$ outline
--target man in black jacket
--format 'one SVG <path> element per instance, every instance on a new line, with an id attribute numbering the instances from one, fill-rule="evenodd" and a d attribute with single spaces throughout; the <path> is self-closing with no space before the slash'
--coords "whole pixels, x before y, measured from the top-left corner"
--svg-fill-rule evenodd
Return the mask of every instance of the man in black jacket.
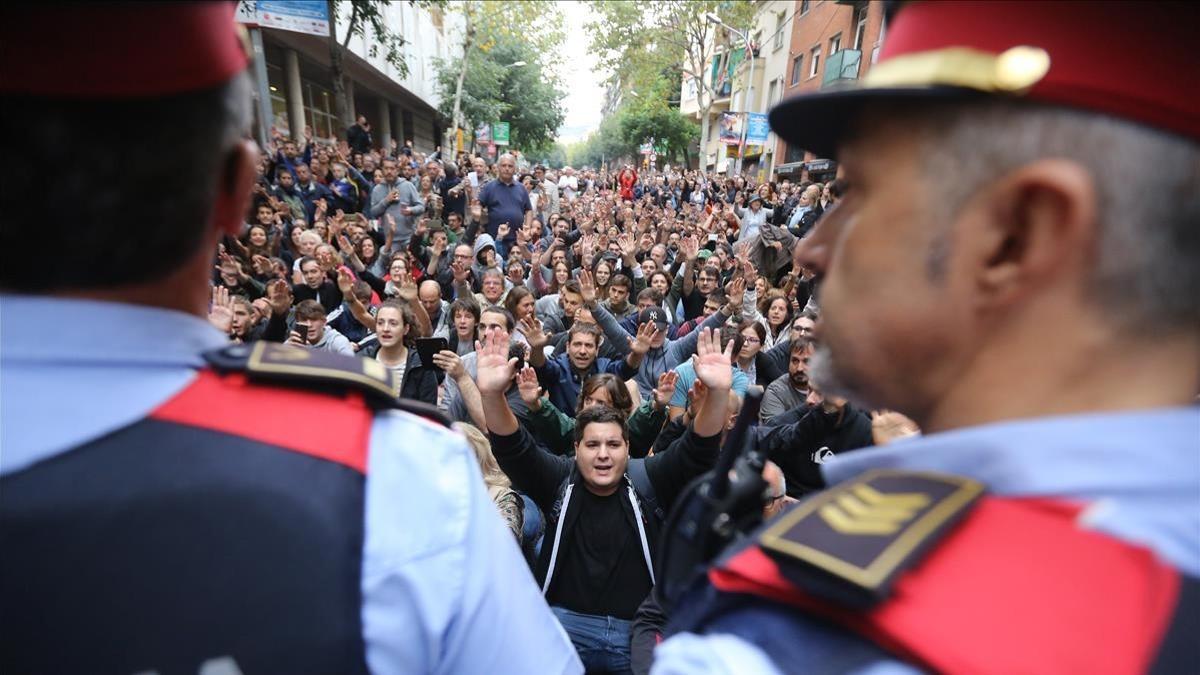
<path id="1" fill-rule="evenodd" d="M 785 472 L 787 496 L 798 498 L 826 486 L 820 466 L 840 453 L 874 445 L 871 415 L 841 398 L 823 395 L 815 389 L 810 389 L 807 403 L 775 416 L 769 426 L 761 425 L 756 429 L 757 446 Z"/>
<path id="2" fill-rule="evenodd" d="M 360 114 L 356 119 L 356 124 L 348 128 L 347 133 L 347 142 L 354 153 L 366 154 L 371 150 L 372 140 L 370 132 L 370 126 L 365 116 Z"/>
<path id="3" fill-rule="evenodd" d="M 630 620 L 655 583 L 651 562 L 662 516 L 654 513 L 656 505 L 670 505 L 691 479 L 709 469 L 716 460 L 720 435 L 728 420 L 726 403 L 732 382 L 730 363 L 732 343 L 721 353 L 718 336 L 706 328 L 698 338 L 697 377 L 710 389 L 690 428 L 670 452 L 630 462 L 624 415 L 608 407 L 589 408 L 576 418 L 574 458 L 554 456 L 540 449 L 509 408 L 505 393 L 513 377 L 516 359 L 508 359 L 508 344 L 489 333 L 477 359 L 477 380 L 493 452 L 515 487 L 529 495 L 548 516 L 547 537 L 534 571 L 541 588 L 589 671 L 623 671 L 629 669 Z"/>

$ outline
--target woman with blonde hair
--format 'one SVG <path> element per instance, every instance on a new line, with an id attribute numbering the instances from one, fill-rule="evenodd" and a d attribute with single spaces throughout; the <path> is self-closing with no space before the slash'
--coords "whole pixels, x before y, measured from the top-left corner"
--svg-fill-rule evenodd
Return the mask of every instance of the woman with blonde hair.
<path id="1" fill-rule="evenodd" d="M 474 451 L 490 496 L 503 520 L 513 533 L 518 543 L 522 543 L 522 534 L 524 523 L 524 504 L 520 495 L 512 489 L 511 482 L 500 468 L 492 452 L 488 438 L 474 426 L 457 421 L 452 427 L 464 436 Z"/>

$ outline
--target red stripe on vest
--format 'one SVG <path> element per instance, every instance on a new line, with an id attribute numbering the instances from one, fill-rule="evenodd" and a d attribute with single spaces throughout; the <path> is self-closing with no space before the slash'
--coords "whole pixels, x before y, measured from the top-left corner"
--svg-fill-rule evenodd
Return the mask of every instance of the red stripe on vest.
<path id="1" fill-rule="evenodd" d="M 1151 551 L 1077 526 L 1078 507 L 1046 500 L 984 498 L 967 518 L 915 567 L 904 574 L 887 602 L 866 612 L 852 612 L 802 593 L 782 576 L 776 562 L 754 546 L 732 558 L 724 568 L 711 570 L 708 578 L 718 590 L 757 595 L 810 610 L 862 634 L 902 658 L 943 673 L 1139 673 L 1148 670 L 1168 626 L 1180 588 L 1178 573 L 1158 560 Z"/>
<path id="2" fill-rule="evenodd" d="M 211 371 L 201 371 L 195 382 L 154 411 L 150 417 L 154 419 L 208 429 L 251 439 L 341 464 L 366 474 L 366 462 L 373 415 L 361 397 L 353 392 L 341 398 L 327 394 L 251 383 L 242 374 L 218 375 Z"/>

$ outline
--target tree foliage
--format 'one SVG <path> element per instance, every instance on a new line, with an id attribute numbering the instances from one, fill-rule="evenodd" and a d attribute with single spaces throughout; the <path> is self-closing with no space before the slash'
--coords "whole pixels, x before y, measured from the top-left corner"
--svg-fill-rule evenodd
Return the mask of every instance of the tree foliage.
<path id="1" fill-rule="evenodd" d="M 544 153 L 552 147 L 555 134 L 566 115 L 561 102 L 565 95 L 560 78 L 550 67 L 549 59 L 558 54 L 564 39 L 562 16 L 545 3 L 520 0 L 509 2 L 472 2 L 456 3 L 455 8 L 465 14 L 475 31 L 474 46 L 467 52 L 460 108 L 463 119 L 471 130 L 492 122 L 505 121 L 510 122 L 511 144 L 527 153 Z M 451 117 L 457 81 L 465 66 L 460 53 L 451 59 L 435 61 L 442 113 Z M 512 67 L 516 62 L 525 62 L 524 66 Z"/>
<path id="2" fill-rule="evenodd" d="M 728 25 L 742 29 L 750 27 L 755 10 L 755 3 L 739 0 L 602 0 L 592 5 L 597 18 L 587 26 L 592 49 L 598 56 L 600 64 L 610 73 L 609 84 L 645 97 L 650 94 L 657 98 L 666 93 L 670 99 L 678 99 L 680 92 L 680 76 L 697 82 L 697 102 L 700 113 L 700 137 L 705 138 L 715 91 L 711 78 L 711 63 L 718 54 L 728 54 L 728 30 L 708 21 L 705 14 L 713 13 Z M 660 113 L 658 119 L 665 137 L 683 131 L 683 127 Z M 674 89 L 667 93 L 660 87 L 664 79 L 674 81 Z M 643 104 L 630 104 L 626 95 L 624 105 L 636 108 Z M 634 130 L 640 127 L 631 121 L 627 128 Z M 640 118 L 646 117 L 646 112 L 638 112 Z"/>

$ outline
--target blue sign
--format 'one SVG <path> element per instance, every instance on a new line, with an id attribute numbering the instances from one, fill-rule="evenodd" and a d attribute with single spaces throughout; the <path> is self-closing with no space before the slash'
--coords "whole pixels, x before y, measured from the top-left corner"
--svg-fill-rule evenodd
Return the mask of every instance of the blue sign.
<path id="1" fill-rule="evenodd" d="M 326 2 L 313 0 L 258 0 L 256 8 L 259 26 L 322 36 L 329 36 L 329 16 Z"/>
<path id="2" fill-rule="evenodd" d="M 746 141 L 747 145 L 765 145 L 769 136 L 770 130 L 767 114 L 762 113 L 749 113 Z"/>

